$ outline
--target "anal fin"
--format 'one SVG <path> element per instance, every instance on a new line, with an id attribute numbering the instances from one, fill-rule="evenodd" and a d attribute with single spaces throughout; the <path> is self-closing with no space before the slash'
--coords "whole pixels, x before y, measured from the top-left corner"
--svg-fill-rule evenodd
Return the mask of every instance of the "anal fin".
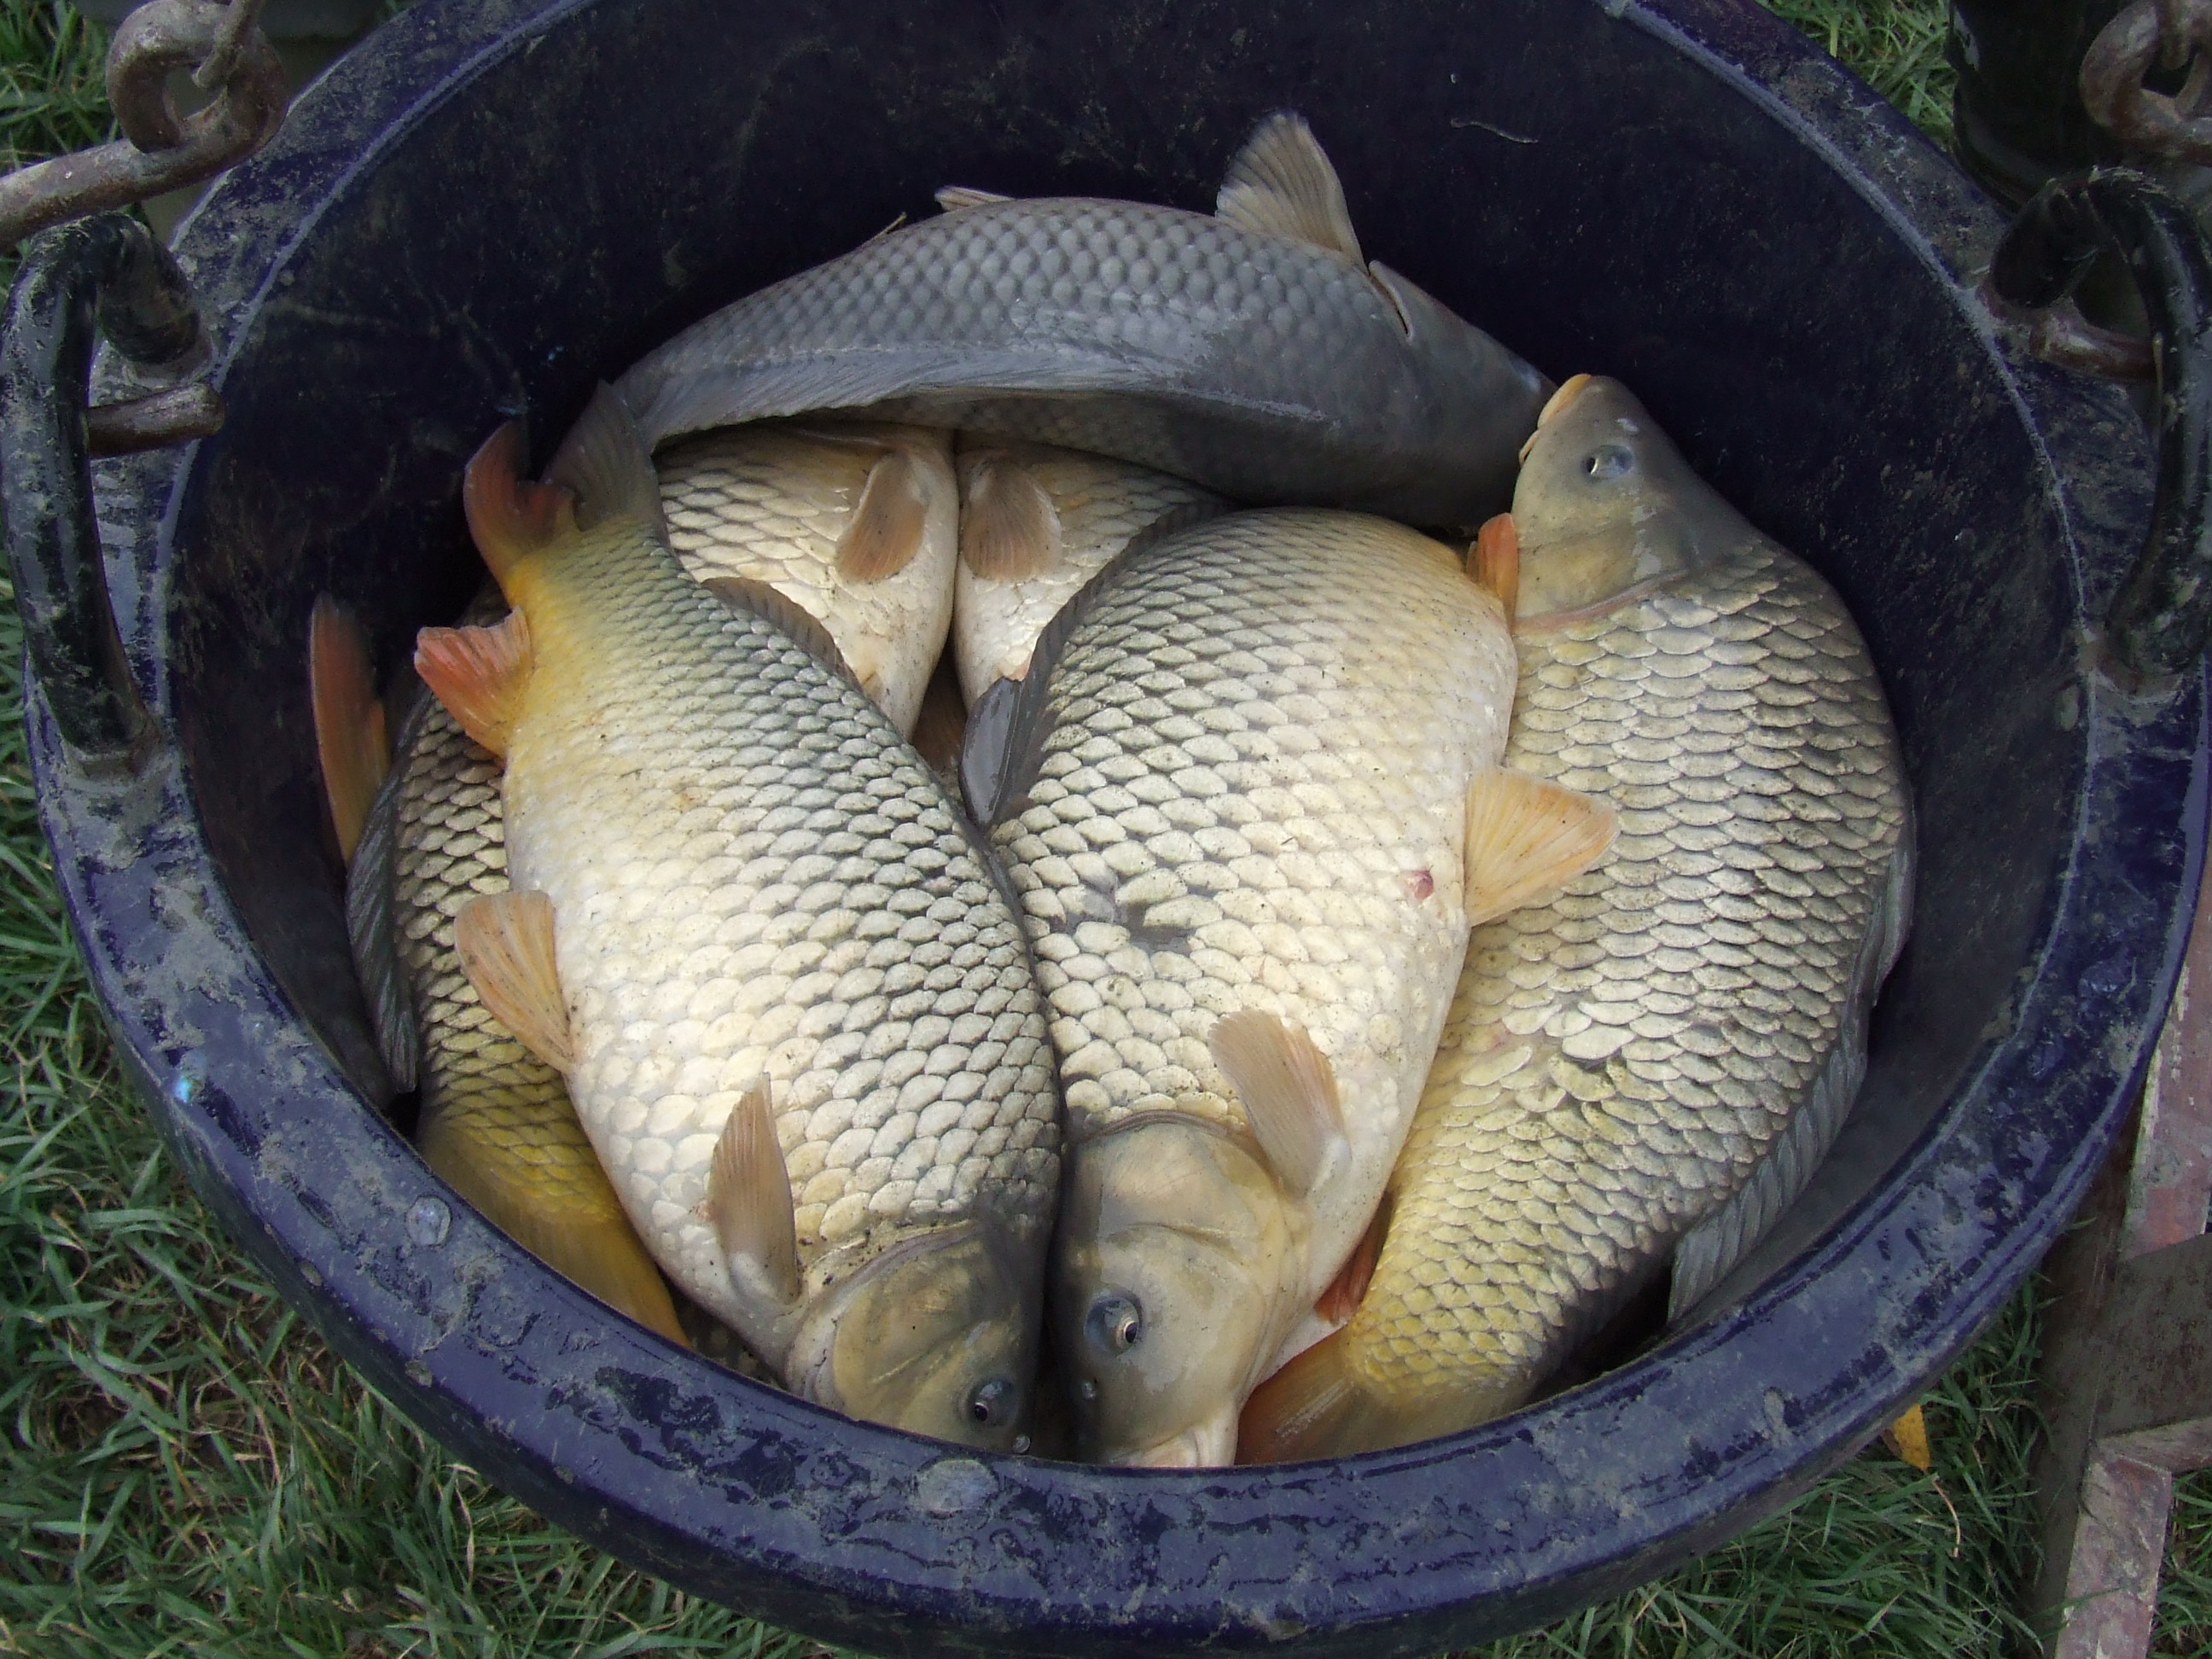
<path id="1" fill-rule="evenodd" d="M 1467 791 L 1466 902 L 1470 926 L 1478 925 L 1550 896 L 1600 860 L 1613 843 L 1618 825 L 1611 805 L 1591 796 L 1516 771 L 1495 768 L 1478 775 Z"/>
<path id="2" fill-rule="evenodd" d="M 423 629 L 418 635 L 414 665 L 423 681 L 472 739 L 496 756 L 505 757 L 510 729 L 520 713 L 532 670 L 533 658 L 526 617 L 517 609 L 501 623 L 490 626 Z"/>
<path id="3" fill-rule="evenodd" d="M 484 895 L 469 900 L 456 912 L 453 939 L 464 969 L 487 1008 L 533 1054 L 564 1075 L 574 1067 L 574 1057 L 568 1012 L 561 987 L 555 952 L 555 920 L 552 902 L 544 892 L 532 890 Z"/>
<path id="4" fill-rule="evenodd" d="M 717 1142 L 709 1173 L 707 1212 L 724 1252 L 735 1262 L 749 1262 L 772 1292 L 786 1307 L 797 1300 L 799 1286 L 795 1222 L 787 1166 L 775 1129 L 769 1079 L 757 1079 L 733 1107 Z"/>
<path id="5" fill-rule="evenodd" d="M 391 766 L 391 752 L 385 712 L 375 695 L 368 646 L 358 623 L 326 594 L 318 597 L 311 615 L 309 652 L 311 702 L 319 764 L 342 857 L 349 866 L 361 840 L 370 809 Z"/>
<path id="6" fill-rule="evenodd" d="M 1333 1068 L 1306 1032 L 1272 1014 L 1248 1010 L 1218 1020 L 1207 1039 L 1212 1055 L 1233 1087 L 1261 1148 L 1287 1191 L 1300 1197 L 1311 1192 L 1348 1147 Z"/>

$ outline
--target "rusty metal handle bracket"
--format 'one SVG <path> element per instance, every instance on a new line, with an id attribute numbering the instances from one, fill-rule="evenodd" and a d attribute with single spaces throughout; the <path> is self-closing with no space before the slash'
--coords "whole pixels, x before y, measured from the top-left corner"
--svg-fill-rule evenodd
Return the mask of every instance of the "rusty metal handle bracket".
<path id="1" fill-rule="evenodd" d="M 2112 248 L 2127 261 L 2148 314 L 2156 383 L 2157 476 L 2152 531 L 2107 614 L 2102 647 L 2106 667 L 2120 683 L 2148 690 L 2191 671 L 2202 656 L 2212 626 L 2212 247 L 2185 204 L 2143 175 L 2123 169 L 2094 169 L 2052 180 L 2023 207 L 1998 246 L 1988 279 L 1992 292 L 2008 306 L 2041 310 L 2067 300 L 2101 252 Z"/>
<path id="2" fill-rule="evenodd" d="M 205 179 L 264 144 L 283 122 L 289 97 L 282 64 L 253 22 L 264 0 L 154 0 L 127 16 L 112 42 L 106 69 L 107 94 L 125 139 L 29 167 L 0 179 L 0 252 L 40 229 Z M 188 118 L 178 114 L 165 85 L 171 70 L 194 66 L 221 90 L 213 104 Z"/>
<path id="3" fill-rule="evenodd" d="M 44 231 L 29 244 L 0 330 L 0 538 L 5 541 L 32 669 L 65 741 L 84 760 L 131 758 L 143 751 L 155 727 L 133 685 L 107 592 L 88 460 L 86 397 L 97 327 L 127 360 L 155 369 L 190 362 L 204 353 L 207 341 L 187 283 L 173 258 L 142 225 L 118 212 Z"/>

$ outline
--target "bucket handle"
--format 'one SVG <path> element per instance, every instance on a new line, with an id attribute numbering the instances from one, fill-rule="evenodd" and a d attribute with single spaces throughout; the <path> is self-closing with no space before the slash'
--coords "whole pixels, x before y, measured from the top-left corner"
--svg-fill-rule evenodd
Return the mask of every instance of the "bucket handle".
<path id="1" fill-rule="evenodd" d="M 2156 388 L 2157 475 L 2152 527 L 2142 550 L 2121 586 L 2106 618 L 2102 653 L 2106 671 L 2124 684 L 2148 690 L 2190 671 L 2203 653 L 2212 623 L 2212 245 L 2183 202 L 2137 172 L 2098 167 L 2053 179 L 2022 208 L 1996 249 L 1987 284 L 1998 308 L 2045 309 L 2068 298 L 2103 252 L 2118 252 L 2135 278 L 2148 321 Z"/>
<path id="2" fill-rule="evenodd" d="M 0 538 L 5 540 L 32 670 L 63 738 L 82 759 L 135 760 L 149 743 L 155 726 L 134 685 L 109 599 L 94 514 L 88 453 L 114 453 L 211 432 L 221 423 L 221 402 L 207 386 L 183 386 L 88 414 L 87 393 L 97 325 L 126 361 L 154 371 L 182 372 L 205 356 L 208 341 L 185 279 L 171 255 L 143 226 L 119 213 L 107 213 L 43 232 L 29 242 L 0 328 Z M 174 415 L 181 404 L 191 430 L 182 429 Z"/>

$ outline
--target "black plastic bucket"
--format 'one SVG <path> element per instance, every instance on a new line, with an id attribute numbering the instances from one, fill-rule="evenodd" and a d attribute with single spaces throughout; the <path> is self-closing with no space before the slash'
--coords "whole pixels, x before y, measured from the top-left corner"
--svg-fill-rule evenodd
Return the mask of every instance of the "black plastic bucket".
<path id="1" fill-rule="evenodd" d="M 1190 1644 L 1376 1655 L 1425 1652 L 1549 1618 L 1665 1568 L 1768 1513 L 1851 1450 L 1960 1349 L 2054 1236 L 2108 1145 L 2170 990 L 2202 849 L 2205 702 L 2201 678 L 2130 699 L 2094 670 L 2084 639 L 2142 537 L 2150 502 L 2144 441 L 2122 397 L 2031 363 L 1972 290 L 2001 222 L 1886 105 L 1747 0 L 1151 1 L 1110 4 L 871 0 L 734 9 L 720 0 L 428 0 L 306 94 L 283 135 L 217 188 L 180 235 L 180 254 L 210 311 L 228 425 L 192 449 L 99 465 L 99 518 L 131 669 L 160 732 L 135 768 L 68 754 L 42 692 L 29 705 L 43 804 L 70 904 L 125 1051 L 199 1192 L 343 1352 L 428 1429 L 552 1518 L 699 1593 L 873 1650 L 1136 1655 Z M 331 591 L 369 623 L 387 666 L 480 580 L 457 505 L 461 461 L 506 412 L 556 436 L 599 379 L 724 299 L 853 246 L 952 181 L 1020 193 L 1106 193 L 1207 208 L 1224 161 L 1258 115 L 1299 108 L 1336 160 L 1366 246 L 1559 376 L 1587 368 L 1626 379 L 1723 490 L 1837 582 L 1870 639 L 1894 703 L 1920 811 L 1924 861 L 1916 933 L 1879 1012 L 1863 1104 L 1811 1194 L 1682 1334 L 1595 1382 L 1461 1437 L 1332 1464 L 1187 1473 L 1103 1470 L 977 1455 L 845 1420 L 746 1382 L 611 1316 L 483 1224 L 347 1082 L 373 1067 L 313 766 L 303 650 L 313 596 Z"/>

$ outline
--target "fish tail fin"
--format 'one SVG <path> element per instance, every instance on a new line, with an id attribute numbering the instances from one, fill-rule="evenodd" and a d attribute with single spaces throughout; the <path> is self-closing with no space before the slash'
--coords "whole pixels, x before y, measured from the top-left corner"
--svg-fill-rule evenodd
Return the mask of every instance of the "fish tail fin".
<path id="1" fill-rule="evenodd" d="M 463 502 L 471 535 L 488 568 L 512 599 L 510 582 L 514 571 L 526 559 L 576 528 L 574 496 L 559 483 L 531 483 L 521 474 L 527 451 L 521 424 L 510 421 L 494 432 L 471 458 L 464 477 Z"/>
<path id="2" fill-rule="evenodd" d="M 1237 1459 L 1238 1463 L 1273 1463 L 1328 1456 L 1363 1447 L 1346 1445 L 1346 1434 L 1370 1413 L 1370 1402 L 1348 1368 L 1346 1333 L 1340 1329 L 1299 1353 L 1261 1384 L 1247 1400 L 1239 1421 Z"/>
<path id="3" fill-rule="evenodd" d="M 473 1134 L 449 1112 L 428 1116 L 418 1138 L 418 1148 L 428 1165 L 516 1243 L 590 1293 L 638 1322 L 688 1348 L 667 1285 L 617 1201 L 612 1188 L 594 1167 L 584 1178 L 598 1193 L 565 1201 L 532 1188 L 529 1171 L 513 1170 L 514 1152 L 495 1139 Z"/>
<path id="4" fill-rule="evenodd" d="M 550 483 L 574 492 L 576 522 L 585 528 L 615 520 L 641 523 L 665 544 L 667 535 L 659 483 L 649 450 L 629 410 L 612 387 L 602 382 L 561 445 L 546 472 Z"/>
<path id="5" fill-rule="evenodd" d="M 327 798 L 343 860 L 351 865 L 374 803 L 391 766 L 391 751 L 384 709 L 375 695 L 369 649 L 360 624 L 327 595 L 320 595 L 312 611 L 309 649 L 311 703 L 319 758 Z"/>

